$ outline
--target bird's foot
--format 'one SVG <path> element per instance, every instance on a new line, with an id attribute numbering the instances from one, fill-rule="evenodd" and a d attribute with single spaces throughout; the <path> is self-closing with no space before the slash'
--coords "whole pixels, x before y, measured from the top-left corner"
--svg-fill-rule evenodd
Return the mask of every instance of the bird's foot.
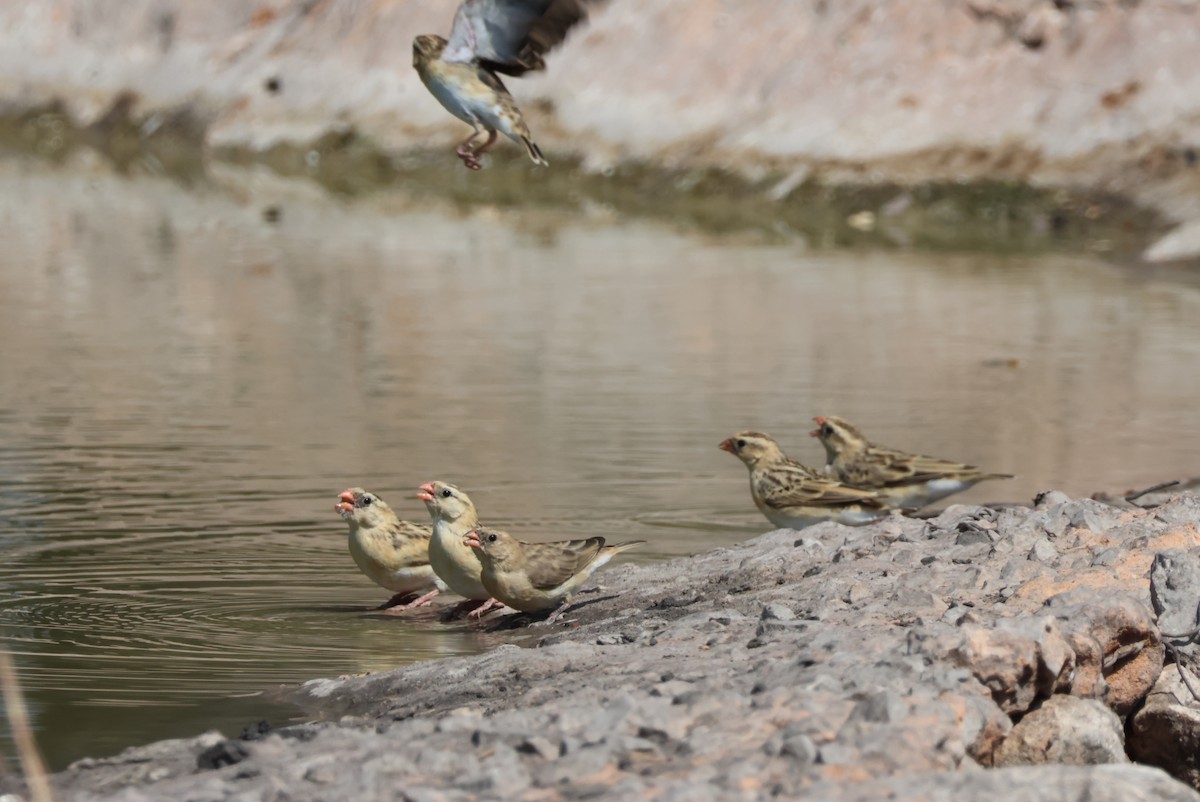
<path id="1" fill-rule="evenodd" d="M 401 606 L 412 600 L 417 594 L 409 592 L 407 593 L 398 593 L 375 609 L 380 610 L 386 610 Z"/>
<path id="2" fill-rule="evenodd" d="M 470 153 L 459 153 L 458 155 L 466 167 L 470 170 L 477 171 L 482 169 L 482 164 Z"/>
<path id="3" fill-rule="evenodd" d="M 503 608 L 504 603 L 495 599 L 489 599 L 480 604 L 476 601 L 479 606 L 467 614 L 467 618 L 474 618 L 478 620 L 483 617 L 486 612 L 499 608 Z"/>
<path id="4" fill-rule="evenodd" d="M 565 601 L 544 620 L 547 625 L 556 623 L 562 617 L 565 612 L 571 605 L 571 601 Z"/>
<path id="5" fill-rule="evenodd" d="M 485 141 L 471 151 L 470 155 L 472 159 L 477 162 L 483 154 L 487 152 L 496 142 L 498 137 L 497 131 L 493 130 L 489 132 Z"/>
<path id="6" fill-rule="evenodd" d="M 414 608 L 431 605 L 433 598 L 440 594 L 440 589 L 435 589 L 421 596 L 417 596 L 413 593 L 405 594 L 398 594 L 377 609 L 393 614 L 401 613 Z"/>
<path id="7" fill-rule="evenodd" d="M 456 150 L 456 154 L 462 161 L 467 168 L 476 171 L 482 169 L 482 165 L 478 159 L 479 154 L 476 149 L 471 147 L 472 137 L 460 144 Z"/>

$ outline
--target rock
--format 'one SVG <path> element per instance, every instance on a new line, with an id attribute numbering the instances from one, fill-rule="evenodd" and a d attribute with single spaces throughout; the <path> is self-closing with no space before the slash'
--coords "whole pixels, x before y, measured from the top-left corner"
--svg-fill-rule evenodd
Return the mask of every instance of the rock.
<path id="1" fill-rule="evenodd" d="M 1171 665 L 1164 670 L 1147 698 L 1144 706 L 1133 716 L 1128 743 L 1129 753 L 1135 760 L 1160 767 L 1176 778 L 1194 788 L 1200 788 L 1200 704 L 1181 678 L 1179 666 Z M 1187 669 L 1183 669 L 1192 687 L 1200 693 L 1200 679 Z"/>
<path id="2" fill-rule="evenodd" d="M 950 655 L 958 664 L 970 669 L 977 679 L 987 687 L 996 703 L 1009 714 L 1025 712 L 1037 698 L 1044 698 L 1069 686 L 1075 663 L 1074 652 L 1062 634 L 1056 620 L 1048 616 L 1038 619 L 1003 620 L 991 629 L 968 626 L 959 644 L 952 649 Z"/>
<path id="3" fill-rule="evenodd" d="M 1046 564 L 1051 564 L 1058 558 L 1058 552 L 1053 543 L 1047 538 L 1040 538 L 1035 542 L 1033 547 L 1030 551 L 1030 558 Z"/>
<path id="4" fill-rule="evenodd" d="M 1150 598 L 1161 630 L 1172 635 L 1180 635 L 1193 632 L 1200 624 L 1200 553 L 1172 549 L 1154 555 L 1150 573 Z M 1178 646 L 1183 652 L 1195 656 L 1199 647 L 1192 642 Z"/>
<path id="5" fill-rule="evenodd" d="M 201 752 L 197 758 L 197 769 L 215 769 L 236 764 L 246 759 L 250 755 L 247 749 L 240 741 L 230 739 L 221 742 Z"/>
<path id="6" fill-rule="evenodd" d="M 1103 676 L 1107 689 L 1104 699 L 1118 714 L 1125 714 L 1148 693 L 1161 672 L 1165 653 L 1153 615 L 1146 606 L 1129 596 L 1084 588 L 1055 596 L 1047 602 L 1046 609 L 1056 617 L 1074 646 L 1079 673 L 1073 685 L 1075 692 L 1084 695 L 1098 695 L 1099 685 L 1095 677 L 1097 672 Z M 1100 646 L 1098 654 L 1085 642 L 1092 639 Z"/>
<path id="7" fill-rule="evenodd" d="M 834 782 L 813 785 L 807 789 L 806 798 L 837 800 L 841 802 L 875 802 L 885 799 L 891 802 L 1011 802 L 1015 799 L 1024 802 L 1200 802 L 1200 795 L 1156 769 L 1142 766 L 1109 764 L 1100 766 L 1024 766 L 983 771 L 946 773 L 910 776 L 887 782 L 877 780 L 853 785 Z"/>
<path id="8" fill-rule="evenodd" d="M 1126 762 L 1122 721 L 1100 701 L 1056 694 L 1027 714 L 1014 727 L 995 754 L 995 765 L 999 767 L 1049 763 L 1082 765 Z"/>

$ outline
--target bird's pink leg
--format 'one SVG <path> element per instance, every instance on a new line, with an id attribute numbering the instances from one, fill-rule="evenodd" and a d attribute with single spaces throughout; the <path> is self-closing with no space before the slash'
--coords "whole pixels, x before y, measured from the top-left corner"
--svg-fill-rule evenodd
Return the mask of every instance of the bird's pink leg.
<path id="1" fill-rule="evenodd" d="M 475 149 L 471 154 L 474 159 L 477 159 L 491 148 L 497 140 L 498 136 L 498 132 L 493 129 L 488 131 L 488 137 L 485 142 Z"/>
<path id="2" fill-rule="evenodd" d="M 466 167 L 473 170 L 479 170 L 482 166 L 476 159 L 477 152 L 472 148 L 472 142 L 484 131 L 476 128 L 471 135 L 464 140 L 457 148 L 456 153 L 463 162 Z"/>
<path id="3" fill-rule="evenodd" d="M 405 602 L 411 600 L 416 594 L 409 592 L 405 593 L 398 593 L 375 609 L 384 610 L 399 606 Z"/>
<path id="4" fill-rule="evenodd" d="M 493 598 L 490 598 L 469 612 L 467 617 L 472 618 L 479 619 L 487 612 L 495 608 L 504 607 L 503 603 Z"/>
<path id="5" fill-rule="evenodd" d="M 433 598 L 440 594 L 440 589 L 434 587 L 434 589 L 421 596 L 405 605 L 405 609 L 409 609 L 424 606 L 429 606 Z"/>
<path id="6" fill-rule="evenodd" d="M 396 596 L 384 607 L 378 609 L 387 609 L 388 612 L 400 612 L 409 610 L 417 607 L 428 606 L 431 604 L 431 600 L 439 594 L 440 590 L 436 588 L 431 591 L 412 600 L 403 605 L 393 606 L 391 602 L 396 600 Z M 409 594 L 405 595 L 397 594 L 401 599 L 410 598 L 415 594 Z"/>
<path id="7" fill-rule="evenodd" d="M 552 624 L 558 621 L 565 612 L 571 605 L 571 600 L 567 599 L 555 610 L 551 614 L 545 621 L 546 624 Z"/>

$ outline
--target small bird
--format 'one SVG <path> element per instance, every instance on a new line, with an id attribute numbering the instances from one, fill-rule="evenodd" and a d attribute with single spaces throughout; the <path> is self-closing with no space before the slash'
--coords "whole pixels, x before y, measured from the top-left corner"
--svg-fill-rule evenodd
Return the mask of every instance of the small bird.
<path id="1" fill-rule="evenodd" d="M 534 164 L 549 165 L 532 138 L 521 112 L 497 73 L 518 77 L 527 72 L 545 69 L 543 56 L 563 41 L 572 27 L 587 17 L 588 7 L 599 0 L 463 0 L 456 12 L 448 40 L 438 35 L 419 35 L 413 39 L 413 66 L 429 91 L 450 113 L 474 127 L 473 133 L 458 146 L 456 153 L 469 169 L 481 170 L 480 157 L 495 143 L 498 131 L 523 145 Z M 486 131 L 487 139 L 476 147 L 472 143 Z"/>
<path id="2" fill-rule="evenodd" d="M 916 509 L 966 489 L 983 480 L 1014 478 L 1010 474 L 986 473 L 973 466 L 874 445 L 854 426 L 847 421 L 833 416 L 819 416 L 813 419 L 819 427 L 809 433 L 820 440 L 827 452 L 827 475 L 851 486 L 874 490 L 891 506 Z"/>
<path id="3" fill-rule="evenodd" d="M 479 527 L 468 531 L 463 542 L 478 553 L 483 566 L 482 582 L 491 595 L 510 607 L 527 613 L 555 609 L 547 620 L 552 623 L 566 610 L 575 591 L 597 570 L 621 552 L 643 545 L 645 541 L 633 541 L 607 546 L 603 537 L 543 543 L 532 543 L 520 541 L 503 531 Z"/>
<path id="4" fill-rule="evenodd" d="M 402 520 L 378 495 L 355 486 L 340 493 L 335 509 L 349 526 L 348 545 L 351 556 L 358 567 L 371 581 L 396 594 L 377 609 L 406 609 L 429 604 L 431 599 L 439 593 L 438 580 L 429 561 L 428 548 L 432 528 Z M 424 595 L 414 599 L 422 591 L 430 591 Z"/>
<path id="5" fill-rule="evenodd" d="M 767 434 L 753 431 L 743 431 L 721 442 L 718 447 L 737 456 L 749 468 L 752 497 L 759 510 L 777 527 L 797 529 L 829 519 L 848 525 L 867 524 L 885 517 L 889 512 L 875 492 L 853 488 L 822 476 L 812 469 L 786 456 L 776 441 Z"/>
<path id="6" fill-rule="evenodd" d="M 425 502 L 433 523 L 433 529 L 428 548 L 429 560 L 437 577 L 451 590 L 468 600 L 463 606 L 471 608 L 469 616 L 479 617 L 492 608 L 501 605 L 484 586 L 481 579 L 482 563 L 476 552 L 462 542 L 466 533 L 480 525 L 476 508 L 465 492 L 445 482 L 433 481 L 419 486 L 417 497 Z"/>

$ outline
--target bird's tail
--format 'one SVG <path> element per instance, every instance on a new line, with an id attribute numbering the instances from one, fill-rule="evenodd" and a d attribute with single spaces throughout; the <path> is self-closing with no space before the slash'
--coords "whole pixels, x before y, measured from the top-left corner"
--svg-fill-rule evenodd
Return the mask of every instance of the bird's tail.
<path id="1" fill-rule="evenodd" d="M 520 139 L 525 148 L 530 159 L 536 164 L 548 166 L 549 162 L 544 157 L 538 146 L 526 135 L 521 135 Z"/>
<path id="2" fill-rule="evenodd" d="M 637 541 L 630 541 L 622 543 L 605 546 L 604 549 L 611 557 L 628 550 L 645 544 L 646 541 L 639 540 Z"/>

